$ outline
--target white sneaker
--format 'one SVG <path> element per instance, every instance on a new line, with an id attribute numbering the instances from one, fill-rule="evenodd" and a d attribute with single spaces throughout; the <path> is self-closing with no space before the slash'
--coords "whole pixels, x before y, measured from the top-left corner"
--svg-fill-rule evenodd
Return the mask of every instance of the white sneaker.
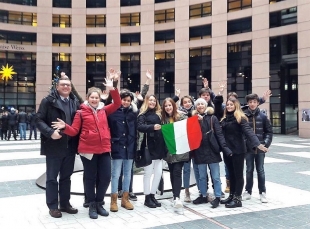
<path id="1" fill-rule="evenodd" d="M 262 203 L 268 203 L 268 201 L 266 197 L 266 193 L 264 191 L 261 195 L 260 193 L 260 199 Z"/>
<path id="2" fill-rule="evenodd" d="M 173 207 L 176 208 L 182 208 L 183 206 L 182 202 L 181 202 L 180 198 L 176 198 L 173 202 Z"/>
<path id="3" fill-rule="evenodd" d="M 250 200 L 251 198 L 251 193 L 250 195 L 248 191 L 246 191 L 243 193 L 242 200 Z"/>
<path id="4" fill-rule="evenodd" d="M 190 193 L 188 193 L 188 196 L 185 192 L 184 201 L 184 202 L 191 203 Z"/>

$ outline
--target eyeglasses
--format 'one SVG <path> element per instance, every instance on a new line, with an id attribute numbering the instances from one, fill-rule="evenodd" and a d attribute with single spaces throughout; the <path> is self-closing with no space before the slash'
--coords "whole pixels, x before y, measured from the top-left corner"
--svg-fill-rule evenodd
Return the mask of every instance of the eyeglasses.
<path id="1" fill-rule="evenodd" d="M 68 86 L 66 87 L 71 87 L 71 84 L 67 84 L 63 83 L 58 85 L 62 87 Z"/>

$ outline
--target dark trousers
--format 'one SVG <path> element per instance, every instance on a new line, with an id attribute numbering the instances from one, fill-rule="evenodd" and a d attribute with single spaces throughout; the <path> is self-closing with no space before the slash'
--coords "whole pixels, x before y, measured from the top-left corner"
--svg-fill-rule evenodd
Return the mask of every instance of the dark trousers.
<path id="1" fill-rule="evenodd" d="M 102 202 L 110 183 L 111 177 L 111 158 L 109 153 L 105 153 L 101 154 L 94 154 L 91 160 L 84 157 L 81 157 L 84 168 L 84 187 L 88 201 L 89 202 Z M 98 184 L 96 189 L 96 179 Z"/>
<path id="2" fill-rule="evenodd" d="M 14 124 L 12 125 L 8 125 L 8 134 L 7 138 L 10 139 L 11 135 L 12 131 L 13 132 L 13 136 L 16 141 L 16 125 Z"/>
<path id="3" fill-rule="evenodd" d="M 266 192 L 265 181 L 264 163 L 265 153 L 259 153 L 255 154 L 246 154 L 246 183 L 245 190 L 249 192 L 249 194 L 252 194 L 253 182 L 254 163 L 255 161 L 255 165 L 257 173 L 258 184 L 259 194 L 262 194 L 262 192 Z"/>
<path id="4" fill-rule="evenodd" d="M 180 194 L 182 183 L 182 171 L 184 163 L 185 162 L 178 162 L 174 163 L 168 163 L 169 170 L 170 174 L 170 179 L 172 187 L 172 191 L 173 193 L 174 199 L 176 198 L 180 198 Z"/>
<path id="5" fill-rule="evenodd" d="M 7 137 L 7 129 L 2 129 L 1 132 L 1 140 L 5 139 L 6 141 Z"/>
<path id="6" fill-rule="evenodd" d="M 75 154 L 70 154 L 63 157 L 46 156 L 46 202 L 49 209 L 58 209 L 58 191 L 59 193 L 59 198 L 60 206 L 65 207 L 69 202 L 70 198 L 71 180 L 71 176 L 73 172 L 75 159 Z M 59 186 L 57 179 L 59 173 Z"/>
<path id="7" fill-rule="evenodd" d="M 30 125 L 30 130 L 29 139 L 33 138 L 32 137 L 32 132 L 34 132 L 34 138 L 37 139 L 37 132 L 36 125 Z"/>
<path id="8" fill-rule="evenodd" d="M 123 190 L 122 186 L 123 180 L 123 165 L 121 171 L 121 172 L 118 182 L 118 191 L 119 191 Z M 133 167 L 135 166 L 132 166 L 131 173 L 131 179 L 129 188 L 129 192 L 133 192 L 132 186 L 133 184 Z"/>
<path id="9" fill-rule="evenodd" d="M 234 194 L 238 196 L 241 196 L 244 184 L 244 179 L 243 174 L 244 164 L 245 154 L 243 153 L 241 154 L 234 154 L 231 156 L 226 156 L 226 154 L 224 154 L 224 161 L 228 169 L 230 176 L 230 194 Z"/>

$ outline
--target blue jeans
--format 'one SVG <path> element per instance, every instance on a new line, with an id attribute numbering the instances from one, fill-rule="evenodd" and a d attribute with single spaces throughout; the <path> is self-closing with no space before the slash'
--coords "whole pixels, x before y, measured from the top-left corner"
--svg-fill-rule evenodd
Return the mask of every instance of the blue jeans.
<path id="1" fill-rule="evenodd" d="M 252 194 L 253 182 L 254 163 L 255 161 L 255 165 L 257 173 L 258 184 L 259 194 L 263 193 L 261 192 L 266 192 L 265 181 L 264 163 L 265 153 L 249 154 L 250 153 L 246 154 L 246 183 L 245 190 L 249 192 L 249 194 Z"/>
<path id="2" fill-rule="evenodd" d="M 199 180 L 198 185 L 200 193 L 203 197 L 206 197 L 207 195 L 207 164 L 199 164 L 197 165 L 198 169 L 198 175 L 199 179 L 197 180 Z"/>
<path id="3" fill-rule="evenodd" d="M 213 164 L 208 164 L 209 167 L 212 180 L 213 180 L 214 190 L 215 197 L 221 197 L 222 190 L 221 189 L 220 171 L 219 163 L 211 163 Z"/>
<path id="4" fill-rule="evenodd" d="M 191 161 L 187 162 L 185 162 L 183 168 L 183 184 L 184 188 L 189 188 L 190 186 L 190 182 L 191 166 Z"/>
<path id="5" fill-rule="evenodd" d="M 200 189 L 199 188 L 199 173 L 198 164 L 195 164 L 194 159 L 192 159 L 193 166 L 195 179 L 196 180 L 196 184 L 199 192 Z"/>
<path id="6" fill-rule="evenodd" d="M 133 159 L 112 159 L 112 174 L 111 189 L 111 193 L 113 194 L 118 192 L 118 183 L 122 168 L 123 166 L 123 177 L 124 175 L 122 187 L 123 192 L 129 192 L 129 187 L 131 179 L 131 172 L 133 163 Z"/>
<path id="7" fill-rule="evenodd" d="M 26 138 L 26 130 L 27 124 L 25 123 L 19 123 L 20 138 L 20 140 L 23 139 L 25 140 Z"/>

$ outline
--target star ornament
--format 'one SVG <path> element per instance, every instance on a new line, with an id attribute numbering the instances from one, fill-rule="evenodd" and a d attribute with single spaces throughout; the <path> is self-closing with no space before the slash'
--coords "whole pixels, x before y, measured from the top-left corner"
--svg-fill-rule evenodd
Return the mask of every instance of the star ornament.
<path id="1" fill-rule="evenodd" d="M 11 75 L 16 74 L 18 73 L 14 72 L 13 66 L 11 66 L 9 67 L 7 63 L 6 66 L 2 66 L 1 70 L 0 71 L 0 78 L 2 75 L 2 80 L 7 81 L 12 79 L 14 77 Z"/>

